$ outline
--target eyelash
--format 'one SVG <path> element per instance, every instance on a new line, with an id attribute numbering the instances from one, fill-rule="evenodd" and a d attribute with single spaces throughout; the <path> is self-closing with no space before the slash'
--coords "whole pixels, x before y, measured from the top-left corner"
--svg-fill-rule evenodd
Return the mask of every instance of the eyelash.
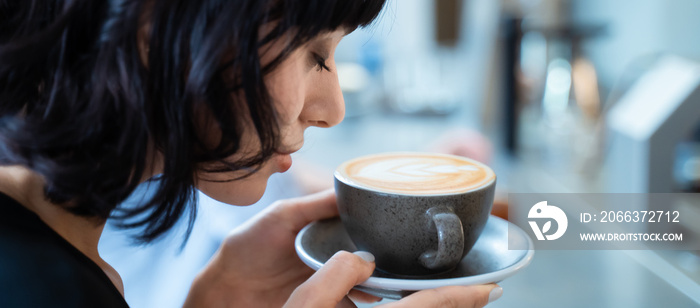
<path id="1" fill-rule="evenodd" d="M 315 53 L 314 52 L 313 57 L 316 62 L 317 67 L 318 65 L 318 71 L 325 70 L 329 72 L 330 72 L 330 68 L 328 67 L 326 63 L 326 59 L 319 55 Z"/>

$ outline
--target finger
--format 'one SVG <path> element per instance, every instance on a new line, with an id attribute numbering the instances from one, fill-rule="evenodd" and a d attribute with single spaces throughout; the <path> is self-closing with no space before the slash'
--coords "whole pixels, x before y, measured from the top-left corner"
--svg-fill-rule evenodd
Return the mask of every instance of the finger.
<path id="1" fill-rule="evenodd" d="M 353 287 L 367 280 L 375 269 L 374 258 L 370 253 L 362 252 L 350 253 L 346 251 L 340 251 L 332 257 L 314 274 L 305 282 L 295 289 L 288 301 L 289 306 L 294 307 L 333 307 L 339 304 Z"/>
<path id="2" fill-rule="evenodd" d="M 449 286 L 426 290 L 419 291 L 397 302 L 389 303 L 380 307 L 384 308 L 417 307 L 444 307 L 448 308 L 467 307 L 484 307 L 489 303 L 499 298 L 502 294 L 502 289 L 497 284 L 489 284 L 487 285 L 459 286 Z"/>
<path id="3" fill-rule="evenodd" d="M 357 307 L 351 299 L 346 296 L 334 307 L 339 308 L 355 308 Z"/>
<path id="4" fill-rule="evenodd" d="M 329 189 L 322 192 L 298 198 L 286 200 L 281 203 L 279 210 L 283 212 L 282 215 L 289 218 L 289 222 L 295 230 L 299 230 L 308 224 L 313 221 L 334 217 L 338 216 L 335 193 L 333 189 Z"/>
<path id="5" fill-rule="evenodd" d="M 348 293 L 348 297 L 354 301 L 354 302 L 367 303 L 374 303 L 378 302 L 382 300 L 382 298 L 354 289 L 353 289 Z"/>

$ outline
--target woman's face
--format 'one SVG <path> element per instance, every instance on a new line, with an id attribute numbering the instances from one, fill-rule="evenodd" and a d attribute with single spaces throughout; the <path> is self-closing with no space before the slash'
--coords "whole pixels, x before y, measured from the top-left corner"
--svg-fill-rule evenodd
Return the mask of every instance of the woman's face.
<path id="1" fill-rule="evenodd" d="M 340 123 L 344 116 L 344 103 L 335 67 L 334 54 L 337 45 L 346 33 L 343 29 L 330 32 L 322 33 L 290 54 L 276 69 L 265 77 L 265 81 L 279 116 L 279 122 L 281 145 L 276 153 L 261 166 L 260 170 L 243 179 L 225 182 L 214 182 L 218 180 L 226 180 L 244 175 L 248 172 L 243 170 L 227 173 L 211 173 L 199 174 L 198 188 L 210 197 L 224 203 L 239 205 L 248 205 L 257 202 L 265 191 L 268 179 L 273 173 L 286 171 L 291 167 L 292 161 L 290 154 L 299 150 L 304 143 L 303 136 L 305 129 L 311 126 L 330 127 Z M 251 156 L 259 151 L 260 145 L 252 127 L 248 125 L 242 139 L 244 148 L 229 159 L 233 160 Z M 263 65 L 270 62 L 287 43 L 280 40 L 272 43 L 261 51 L 261 60 Z"/>

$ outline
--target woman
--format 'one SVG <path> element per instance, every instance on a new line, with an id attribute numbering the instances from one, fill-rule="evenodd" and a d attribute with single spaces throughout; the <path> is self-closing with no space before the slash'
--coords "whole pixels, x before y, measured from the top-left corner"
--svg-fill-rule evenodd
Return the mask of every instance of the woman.
<path id="1" fill-rule="evenodd" d="M 0 191 L 0 248 L 0 307 L 127 307 L 119 274 L 100 258 L 96 247 L 107 217 L 121 218 L 125 227 L 139 227 L 138 241 L 149 242 L 166 232 L 185 214 L 192 223 L 196 212 L 195 188 L 222 202 L 240 205 L 251 204 L 261 197 L 271 173 L 286 171 L 292 164 L 290 154 L 302 148 L 304 130 L 310 126 L 329 127 L 341 122 L 345 110 L 335 71 L 333 52 L 344 35 L 375 20 L 384 4 L 382 0 L 249 0 L 245 1 L 215 0 L 72 0 L 18 0 L 0 2 Z M 351 304 L 346 295 L 370 302 L 378 299 L 350 289 L 370 277 L 374 267 L 372 254 L 339 252 L 316 274 L 301 263 L 293 251 L 293 238 L 308 222 L 337 215 L 334 195 L 331 191 L 298 199 L 278 202 L 231 234 L 193 284 L 185 305 L 193 307 L 328 307 Z M 420 292 L 394 304 L 425 307 L 482 306 L 500 294 L 500 287 L 490 286 L 450 287 Z M 139 207 L 126 209 L 117 207 L 143 182 L 156 186 L 154 195 Z"/>

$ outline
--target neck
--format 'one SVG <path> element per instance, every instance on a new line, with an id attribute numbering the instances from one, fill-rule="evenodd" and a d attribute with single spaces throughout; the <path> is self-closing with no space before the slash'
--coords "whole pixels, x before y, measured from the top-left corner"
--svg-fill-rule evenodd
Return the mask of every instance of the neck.
<path id="1" fill-rule="evenodd" d="M 98 243 L 106 221 L 92 217 L 84 217 L 75 215 L 46 199 L 44 193 L 44 181 L 42 177 L 27 168 L 16 166 L 0 166 L 0 191 L 6 194 L 39 216 L 41 220 L 76 248 L 99 266 L 113 282 L 119 291 L 123 294 L 123 287 L 121 279 L 115 270 L 99 257 Z"/>

